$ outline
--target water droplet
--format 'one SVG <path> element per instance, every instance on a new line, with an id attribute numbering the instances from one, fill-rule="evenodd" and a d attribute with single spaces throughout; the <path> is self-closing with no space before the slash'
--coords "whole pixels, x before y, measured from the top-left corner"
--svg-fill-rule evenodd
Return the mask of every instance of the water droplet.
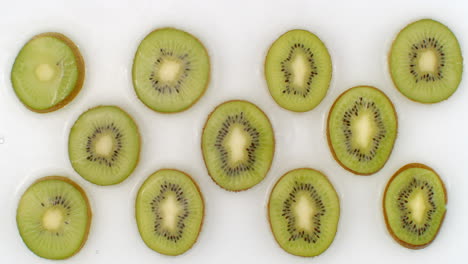
<path id="1" fill-rule="evenodd" d="M 3 136 L 0 136 L 0 144 L 4 144 L 5 142 L 5 140 Z"/>

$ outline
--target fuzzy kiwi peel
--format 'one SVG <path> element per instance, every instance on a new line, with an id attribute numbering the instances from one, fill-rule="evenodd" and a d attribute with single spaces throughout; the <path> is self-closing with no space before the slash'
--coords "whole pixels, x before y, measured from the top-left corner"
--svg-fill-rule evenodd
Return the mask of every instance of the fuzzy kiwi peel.
<path id="1" fill-rule="evenodd" d="M 82 187 L 72 180 L 66 177 L 60 176 L 48 176 L 39 179 L 33 182 L 24 193 L 18 205 L 16 220 L 21 237 L 23 241 L 26 245 L 32 252 L 40 257 L 50 259 L 67 259 L 75 255 L 83 248 L 86 243 L 88 237 L 91 224 L 92 220 L 92 211 L 90 203 L 88 197 L 86 193 Z M 68 255 L 62 256 L 57 256 L 57 252 L 53 252 L 52 254 L 45 254 L 37 252 L 33 249 L 32 245 L 29 245 L 27 241 L 24 236 L 27 234 L 22 234 L 20 227 L 20 221 L 22 221 L 20 214 L 20 205 L 24 196 L 29 190 L 31 188 L 37 184 L 46 181 L 60 181 L 70 185 L 80 194 L 85 204 L 87 217 L 87 221 L 85 226 L 85 230 L 83 234 L 81 244 L 75 249 L 73 253 Z"/>
<path id="2" fill-rule="evenodd" d="M 55 32 L 45 32 L 37 35 L 31 38 L 23 47 L 18 56 L 20 55 L 22 50 L 31 42 L 38 39 L 51 37 L 56 39 L 60 41 L 66 45 L 70 49 L 73 54 L 76 64 L 78 74 L 75 82 L 74 87 L 69 93 L 69 94 L 60 101 L 48 107 L 44 108 L 40 108 L 31 106 L 29 102 L 22 98 L 17 90 L 16 86 L 17 86 L 15 79 L 17 79 L 15 70 L 17 63 L 17 58 L 13 66 L 11 74 L 11 78 L 14 90 L 23 105 L 32 111 L 39 113 L 47 113 L 55 111 L 62 108 L 74 99 L 81 90 L 84 82 L 85 76 L 85 63 L 81 53 L 77 45 L 73 41 L 63 34 Z"/>
<path id="3" fill-rule="evenodd" d="M 445 207 L 448 201 L 447 192 L 446 188 L 444 183 L 438 174 L 430 167 L 426 165 L 418 163 L 411 163 L 404 166 L 394 173 L 386 185 L 382 201 L 382 208 L 386 226 L 389 233 L 396 242 L 405 247 L 411 249 L 422 249 L 426 247 L 432 243 L 438 235 L 444 221 L 446 213 L 446 209 Z M 407 241 L 402 240 L 402 238 L 397 235 L 395 231 L 394 231 L 390 222 L 388 213 L 386 209 L 386 204 L 387 194 L 392 183 L 400 174 L 411 169 L 421 169 L 427 171 L 432 174 L 436 177 L 443 193 L 444 212 L 441 216 L 436 230 L 432 238 L 424 243 L 416 244 L 411 243 Z"/>

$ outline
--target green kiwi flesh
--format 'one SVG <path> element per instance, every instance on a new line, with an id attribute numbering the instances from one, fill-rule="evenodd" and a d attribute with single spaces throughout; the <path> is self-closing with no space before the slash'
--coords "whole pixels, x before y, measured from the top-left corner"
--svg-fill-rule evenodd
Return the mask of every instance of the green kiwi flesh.
<path id="1" fill-rule="evenodd" d="M 130 115 L 118 107 L 114 106 L 98 106 L 87 111 L 80 115 L 71 129 L 69 137 L 68 148 L 70 161 L 73 167 L 82 177 L 91 182 L 98 185 L 110 185 L 119 183 L 126 179 L 133 171 L 137 164 L 139 159 L 140 147 L 140 138 L 137 126 Z"/>
<path id="2" fill-rule="evenodd" d="M 378 171 L 384 166 L 392 151 L 397 134 L 397 116 L 392 103 L 388 97 L 381 91 L 376 88 L 368 86 L 359 86 L 350 89 L 341 94 L 333 105 L 328 116 L 327 135 L 329 146 L 334 157 L 342 167 L 356 174 L 363 175 L 369 175 Z"/>
<path id="3" fill-rule="evenodd" d="M 21 238 L 29 249 L 35 254 L 41 257 L 49 259 L 65 259 L 70 257 L 77 253 L 83 246 L 86 242 L 92 218 L 91 209 L 86 195 L 82 188 L 72 181 L 66 178 L 58 176 L 53 176 L 40 179 L 34 183 L 25 191 L 20 200 L 18 205 L 16 219 L 17 225 Z"/>
<path id="4" fill-rule="evenodd" d="M 164 169 L 156 172 L 150 176 L 148 178 L 139 189 L 135 204 L 136 212 L 136 219 L 140 235 L 147 246 L 157 252 L 167 255 L 179 255 L 190 249 L 196 241 L 200 232 L 203 221 L 204 213 L 204 202 L 200 191 L 197 185 L 190 176 L 180 171 L 171 169 Z"/>
<path id="5" fill-rule="evenodd" d="M 271 165 L 274 153 L 275 144 L 274 139 L 273 129 L 267 116 L 255 105 L 246 101 L 228 101 L 218 106 L 209 116 L 204 128 L 202 138 L 202 150 L 205 163 L 208 170 L 209 174 L 216 183 L 223 188 L 230 191 L 239 191 L 249 189 L 261 181 L 266 175 Z"/>
<path id="6" fill-rule="evenodd" d="M 412 23 L 405 27 L 398 35 L 394 41 L 391 50 L 389 58 L 389 66 L 392 78 L 395 85 L 402 94 L 412 100 L 423 103 L 437 103 L 450 97 L 457 89 L 461 80 L 463 68 L 463 59 L 460 46 L 457 39 L 450 29 L 444 25 L 436 21 L 429 19 L 423 19 Z"/>
<path id="7" fill-rule="evenodd" d="M 337 229 L 340 213 L 340 204 L 338 196 L 334 188 L 325 175 L 315 170 L 309 169 L 297 169 L 288 172 L 280 178 L 274 187 L 269 198 L 268 211 L 269 219 L 272 231 L 275 238 L 279 245 L 288 253 L 299 256 L 310 257 L 319 255 L 329 248 L 334 239 Z"/>
<path id="8" fill-rule="evenodd" d="M 396 172 L 389 181 L 386 187 L 383 200 L 383 205 L 384 215 L 388 231 L 396 241 L 407 248 L 416 249 L 424 248 L 434 240 L 443 222 L 446 211 L 447 195 L 444 184 L 439 176 L 433 169 L 422 164 L 407 164 Z"/>
<path id="9" fill-rule="evenodd" d="M 22 48 L 16 58 L 11 73 L 11 79 L 13 88 L 17 96 L 24 105 L 33 111 L 42 113 L 54 111 L 64 106 L 74 98 L 78 93 L 83 85 L 85 72 L 83 59 L 78 48 L 72 41 L 62 34 L 49 32 L 37 35 L 27 42 Z"/>
<path id="10" fill-rule="evenodd" d="M 330 56 L 326 47 L 322 41 L 315 35 L 309 31 L 296 29 L 289 31 L 278 38 L 271 46 L 266 57 L 265 64 L 265 76 L 270 93 L 276 102 L 282 107 L 291 111 L 302 112 L 308 111 L 314 108 L 320 103 L 327 93 L 331 79 L 332 73 L 332 64 Z"/>
<path id="11" fill-rule="evenodd" d="M 134 88 L 139 99 L 150 108 L 156 111 L 169 113 L 182 111 L 188 108 L 192 105 L 202 96 L 206 89 L 209 81 L 210 71 L 210 63 L 208 54 L 205 48 L 201 42 L 193 36 L 186 32 L 172 28 L 163 28 L 154 31 L 147 35 L 139 46 L 134 58 L 133 69 L 132 73 Z"/>

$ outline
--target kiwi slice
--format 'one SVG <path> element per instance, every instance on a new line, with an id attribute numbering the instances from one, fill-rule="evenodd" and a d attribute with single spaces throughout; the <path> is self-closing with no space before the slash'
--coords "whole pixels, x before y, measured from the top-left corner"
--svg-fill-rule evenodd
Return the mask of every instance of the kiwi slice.
<path id="1" fill-rule="evenodd" d="M 330 56 L 326 47 L 322 41 L 315 35 L 309 31 L 296 29 L 287 32 L 278 38 L 271 46 L 266 57 L 265 66 L 265 76 L 270 93 L 276 102 L 282 107 L 291 111 L 302 112 L 308 111 L 314 108 L 320 103 L 327 93 L 331 79 L 332 73 L 332 64 Z"/>
<path id="2" fill-rule="evenodd" d="M 148 247 L 160 253 L 167 255 L 179 255 L 190 249 L 196 241 L 200 232 L 203 221 L 204 213 L 204 203 L 202 195 L 197 185 L 190 176 L 180 171 L 172 169 L 162 169 L 149 176 L 140 188 L 136 200 L 136 219 L 140 235 Z"/>
<path id="3" fill-rule="evenodd" d="M 78 47 L 67 37 L 59 33 L 50 32 L 41 34 L 35 36 L 24 45 L 15 60 L 11 73 L 11 77 L 12 85 L 17 96 L 23 104 L 31 110 L 37 112 L 42 113 L 54 111 L 63 107 L 77 95 L 83 85 L 85 73 L 84 62 Z"/>
<path id="4" fill-rule="evenodd" d="M 328 116 L 327 135 L 329 146 L 336 161 L 345 169 L 359 175 L 369 175 L 378 171 L 384 166 L 392 151 L 397 134 L 397 116 L 392 103 L 388 97 L 381 91 L 374 87 L 366 86 L 358 86 L 350 89 L 341 94 L 333 105 Z"/>
<path id="5" fill-rule="evenodd" d="M 463 62 L 460 46 L 454 34 L 444 25 L 436 21 L 429 19 L 423 19 L 412 23 L 405 27 L 398 35 L 393 43 L 389 57 L 389 66 L 392 78 L 395 85 L 402 94 L 412 100 L 423 103 L 437 103 L 450 97 L 457 89 L 462 78 Z"/>
<path id="6" fill-rule="evenodd" d="M 139 46 L 134 58 L 133 69 L 132 73 L 134 88 L 139 99 L 150 108 L 156 111 L 169 113 L 174 112 L 179 112 L 187 109 L 197 101 L 202 96 L 206 89 L 209 82 L 210 70 L 210 63 L 208 54 L 205 48 L 201 42 L 193 36 L 186 32 L 172 28 L 162 28 L 154 31 L 145 37 Z"/>
<path id="7" fill-rule="evenodd" d="M 92 214 L 88 199 L 84 191 L 79 185 L 67 178 L 59 176 L 51 176 L 39 179 L 28 188 L 22 196 L 18 205 L 16 219 L 19 232 L 22 239 L 26 245 L 32 252 L 41 257 L 49 259 L 65 259 L 70 257 L 77 253 L 83 246 L 86 242 L 91 222 Z"/>
<path id="8" fill-rule="evenodd" d="M 126 179 L 133 171 L 138 163 L 140 150 L 140 137 L 137 126 L 130 115 L 118 107 L 114 106 L 99 106 L 82 113 L 71 129 L 69 137 L 68 147 L 69 157 L 73 167 L 82 177 L 91 182 L 98 185 L 110 185 L 119 183 Z"/>
<path id="9" fill-rule="evenodd" d="M 240 100 L 226 102 L 218 106 L 209 116 L 204 128 L 202 138 L 202 150 L 205 163 L 209 174 L 216 183 L 223 188 L 230 191 L 239 191 L 249 189 L 261 181 L 266 175 L 271 165 L 274 154 L 275 143 L 274 138 L 273 129 L 267 116 L 255 105 L 249 102 Z"/>
<path id="10" fill-rule="evenodd" d="M 435 238 L 443 222 L 446 211 L 447 197 L 445 186 L 438 174 L 431 168 L 422 164 L 413 163 L 405 166 L 398 170 L 389 181 L 386 187 L 383 200 L 383 208 L 387 229 L 395 240 L 403 246 L 413 249 L 423 248 L 430 244 Z"/>
<path id="11" fill-rule="evenodd" d="M 290 254 L 307 257 L 316 256 L 324 252 L 330 246 L 334 239 L 337 229 L 340 213 L 340 204 L 338 196 L 334 188 L 325 175 L 313 169 L 302 168 L 294 170 L 288 172 L 279 179 L 272 190 L 269 200 L 268 207 L 268 213 L 270 225 L 274 236 L 279 245 Z"/>

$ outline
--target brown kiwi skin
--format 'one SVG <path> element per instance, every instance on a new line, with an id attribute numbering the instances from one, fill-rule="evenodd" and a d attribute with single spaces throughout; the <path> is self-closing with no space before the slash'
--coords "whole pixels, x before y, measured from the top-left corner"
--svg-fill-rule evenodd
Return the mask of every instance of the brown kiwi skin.
<path id="1" fill-rule="evenodd" d="M 65 182 L 72 185 L 74 187 L 80 192 L 87 206 L 87 210 L 88 220 L 86 227 L 86 230 L 82 243 L 78 249 L 71 255 L 62 259 L 67 259 L 72 257 L 78 253 L 82 249 L 86 242 L 88 238 L 90 228 L 92 220 L 92 210 L 90 205 L 89 200 L 83 188 L 75 182 L 70 179 L 66 177 L 60 176 L 46 176 L 35 181 L 29 186 L 31 186 L 37 183 L 48 180 L 57 180 Z M 23 240 L 22 236 L 20 236 L 22 239 Z M 26 246 L 28 245 L 25 242 Z M 35 252 L 31 250 L 33 253 Z M 38 256 L 42 258 L 42 257 L 38 255 Z"/>
<path id="2" fill-rule="evenodd" d="M 304 168 L 306 167 L 302 168 L 299 168 L 288 171 L 281 176 L 276 182 L 270 192 L 269 198 L 267 206 L 267 215 L 270 228 L 271 232 L 277 243 L 283 250 L 289 254 L 306 258 L 310 258 L 308 256 L 298 255 L 292 254 L 287 251 L 281 245 L 277 239 L 273 232 L 273 228 L 271 222 L 269 211 L 270 210 L 270 206 L 271 196 L 278 183 L 288 174 L 295 171 L 302 170 L 311 170 L 315 172 L 319 173 L 324 176 L 327 181 L 328 181 L 335 191 L 337 195 L 338 199 L 338 206 L 340 210 L 339 211 L 338 217 L 340 217 L 341 213 L 340 197 L 338 195 L 334 186 L 330 181 L 328 177 L 323 173 L 321 171 L 310 168 Z M 333 243 L 335 237 L 338 232 L 338 227 L 340 226 L 337 226 L 337 230 L 334 235 L 332 243 Z M 330 244 L 329 248 L 332 245 Z M 328 248 L 324 250 L 326 251 Z"/>
<path id="3" fill-rule="evenodd" d="M 181 255 L 190 250 L 197 242 L 201 232 L 204 224 L 205 212 L 205 200 L 197 182 L 188 174 L 183 171 L 177 169 L 167 168 L 161 168 L 147 177 L 147 178 L 140 186 L 138 190 L 144 185 L 151 175 L 152 175 L 161 171 L 173 171 L 181 173 L 187 176 L 194 184 L 197 190 L 200 195 L 203 205 L 203 209 L 201 222 L 199 231 L 195 240 L 193 244 L 184 252 L 180 254 L 176 255 L 169 255 L 172 256 L 176 256 Z M 138 191 L 136 196 L 135 199 L 135 207 L 136 209 L 136 203 L 138 195 Z M 136 222 L 137 220 L 136 211 L 135 209 L 135 220 Z M 140 236 L 142 235 L 139 228 L 138 229 L 139 234 L 140 232 Z M 144 241 L 146 245 L 146 243 L 144 240 L 143 243 Z"/>
<path id="4" fill-rule="evenodd" d="M 266 70 L 265 72 L 266 66 L 266 60 L 269 53 L 274 43 L 280 38 L 284 35 L 292 31 L 299 30 L 306 31 L 313 34 L 323 43 L 325 43 L 318 36 L 311 32 L 307 30 L 303 29 L 291 29 L 284 33 L 274 40 L 268 49 L 267 54 L 265 57 L 263 65 L 264 71 L 264 76 L 266 83 Z M 314 108 L 304 111 L 299 111 L 285 108 L 278 104 L 274 99 L 269 88 L 268 87 L 268 82 L 267 85 L 267 89 L 271 97 L 275 102 L 277 105 L 286 110 L 297 113 L 304 113 L 312 110 L 316 108 L 321 102 L 318 103 Z M 331 81 L 333 77 L 333 68 L 331 72 L 330 80 L 328 83 L 327 93 L 323 96 L 322 102 L 328 92 Z M 331 60 L 331 56 L 329 53 L 330 58 Z M 333 66 L 333 62 L 332 65 L 330 66 Z M 324 45 L 326 48 L 325 44 Z"/>
<path id="5" fill-rule="evenodd" d="M 359 85 L 348 89 L 339 95 L 335 100 L 329 111 L 328 117 L 327 120 L 327 131 L 326 129 L 327 139 L 328 145 L 333 157 L 344 169 L 357 175 L 366 176 L 372 175 L 376 173 L 382 169 L 384 167 L 393 151 L 394 145 L 396 140 L 398 136 L 398 115 L 392 101 L 390 99 L 384 92 L 377 88 L 372 86 L 363 85 Z M 362 87 L 371 88 L 378 91 L 385 96 L 390 103 L 395 114 L 396 124 L 396 134 L 394 142 L 389 156 L 383 165 L 376 171 L 369 173 L 361 173 L 353 170 L 344 165 L 338 158 L 333 148 L 330 135 L 329 126 L 331 114 L 331 112 L 335 106 L 335 105 L 342 96 L 350 90 L 358 87 Z"/>
<path id="6" fill-rule="evenodd" d="M 445 25 L 438 21 L 430 18 L 423 18 L 418 20 L 417 20 L 410 23 L 405 26 L 397 33 L 392 42 L 392 44 L 387 57 L 388 68 L 389 74 L 392 80 L 392 82 L 394 86 L 399 93 L 408 99 L 414 102 L 419 103 L 425 104 L 427 105 L 436 104 L 449 99 L 458 89 L 455 90 L 450 96 L 443 100 L 438 102 L 423 102 L 415 100 L 409 97 L 402 93 L 396 84 L 392 74 L 391 71 L 391 61 L 390 63 L 393 48 L 396 40 L 399 35 L 403 30 L 409 26 L 422 20 L 431 20 L 441 24 L 445 26 Z M 447 29 L 455 36 L 451 30 L 451 29 L 446 26 Z M 460 81 L 461 83 L 461 78 Z"/>
<path id="7" fill-rule="evenodd" d="M 178 29 L 174 27 L 162 27 L 164 28 L 159 28 L 152 31 L 145 36 L 142 40 L 138 46 L 134 56 L 132 68 L 132 76 L 131 76 L 135 94 L 136 94 L 140 101 L 144 104 L 150 109 L 158 113 L 167 114 L 175 114 L 186 111 L 186 110 L 190 108 L 202 98 L 206 92 L 210 83 L 211 79 L 211 58 L 209 53 L 204 44 L 196 37 L 190 33 L 184 30 Z M 143 101 L 135 90 L 136 85 L 133 77 L 134 73 L 134 69 L 133 65 L 135 65 L 135 61 L 138 50 L 142 42 L 151 34 L 160 30 L 164 30 L 166 29 L 172 29 L 180 31 L 182 31 L 187 34 L 194 38 L 195 40 L 199 42 L 205 51 L 208 57 L 208 67 L 209 65 L 208 73 L 208 77 L 206 83 L 206 85 L 203 91 L 196 100 L 195 100 L 189 105 L 177 111 L 171 112 L 158 111 L 154 109 Z"/>
<path id="8" fill-rule="evenodd" d="M 58 39 L 66 44 L 72 51 L 74 55 L 77 65 L 78 71 L 78 75 L 76 83 L 74 88 L 68 96 L 61 101 L 55 105 L 49 108 L 45 109 L 36 109 L 29 106 L 25 103 L 18 97 L 25 107 L 26 106 L 29 110 L 38 113 L 47 113 L 55 111 L 62 108 L 74 99 L 78 94 L 81 90 L 84 82 L 85 76 L 85 65 L 84 60 L 79 49 L 75 43 L 70 39 L 64 35 L 60 33 L 54 32 L 45 32 L 47 33 L 42 33 L 35 36 L 30 39 L 23 47 L 31 41 L 39 38 L 46 37 L 52 37 Z"/>
<path id="9" fill-rule="evenodd" d="M 137 128 L 137 132 L 139 140 L 139 150 L 137 154 L 137 159 L 135 165 L 135 166 L 129 176 L 125 178 L 120 181 L 113 184 L 111 185 L 116 185 L 124 181 L 129 178 L 134 171 L 138 165 L 140 161 L 140 156 L 142 144 L 142 139 L 138 125 L 138 124 L 135 120 L 132 115 L 120 107 L 115 105 L 100 105 L 90 108 L 84 112 L 81 113 L 76 119 L 72 125 L 70 129 L 69 134 L 70 136 L 71 130 L 78 119 L 85 113 L 97 108 L 102 107 L 110 106 L 115 107 L 119 109 L 128 115 L 132 121 L 133 121 Z M 70 145 L 70 139 L 68 139 L 68 149 L 67 153 L 69 158 L 70 164 L 71 162 L 69 153 Z M 112 186 L 110 185 L 100 185 L 92 182 L 90 183 L 95 184 L 101 186 Z M 71 164 L 73 169 L 81 176 L 78 171 L 74 169 L 73 164 Z"/>
<path id="10" fill-rule="evenodd" d="M 214 108 L 208 116 L 205 123 L 202 131 L 202 135 L 201 146 L 202 154 L 205 166 L 210 177 L 214 183 L 223 189 L 232 192 L 239 192 L 247 190 L 252 188 L 261 182 L 261 181 L 255 185 L 248 188 L 237 190 L 231 190 L 227 189 L 216 182 L 213 177 L 210 173 L 208 169 L 207 162 L 203 154 L 203 132 L 204 132 L 208 122 L 214 112 L 221 106 L 227 103 L 234 102 L 246 102 L 255 105 L 266 118 L 270 124 L 272 128 L 273 136 L 273 144 L 272 148 L 273 153 L 272 160 L 270 163 L 265 176 L 266 177 L 271 168 L 274 159 L 275 153 L 276 141 L 273 127 L 270 120 L 263 110 L 260 108 L 255 104 L 249 101 L 243 100 L 229 100 L 220 104 Z"/>
<path id="11" fill-rule="evenodd" d="M 393 175 L 388 182 L 385 189 L 382 201 L 382 207 L 386 226 L 388 231 L 395 241 L 401 245 L 407 248 L 412 249 L 421 249 L 426 247 L 434 241 L 438 234 L 445 218 L 446 210 L 443 215 L 439 225 L 439 229 L 437 230 L 435 235 L 433 239 L 425 244 L 419 245 L 414 245 L 401 240 L 396 236 L 390 226 L 386 212 L 385 207 L 385 200 L 388 188 L 393 180 L 402 172 L 408 169 L 414 168 L 418 168 L 425 169 L 431 171 L 436 175 L 440 182 L 443 188 L 444 192 L 445 204 L 448 202 L 447 191 L 444 183 L 438 174 L 430 167 L 426 165 L 418 163 L 411 163 L 402 167 L 396 172 Z"/>

